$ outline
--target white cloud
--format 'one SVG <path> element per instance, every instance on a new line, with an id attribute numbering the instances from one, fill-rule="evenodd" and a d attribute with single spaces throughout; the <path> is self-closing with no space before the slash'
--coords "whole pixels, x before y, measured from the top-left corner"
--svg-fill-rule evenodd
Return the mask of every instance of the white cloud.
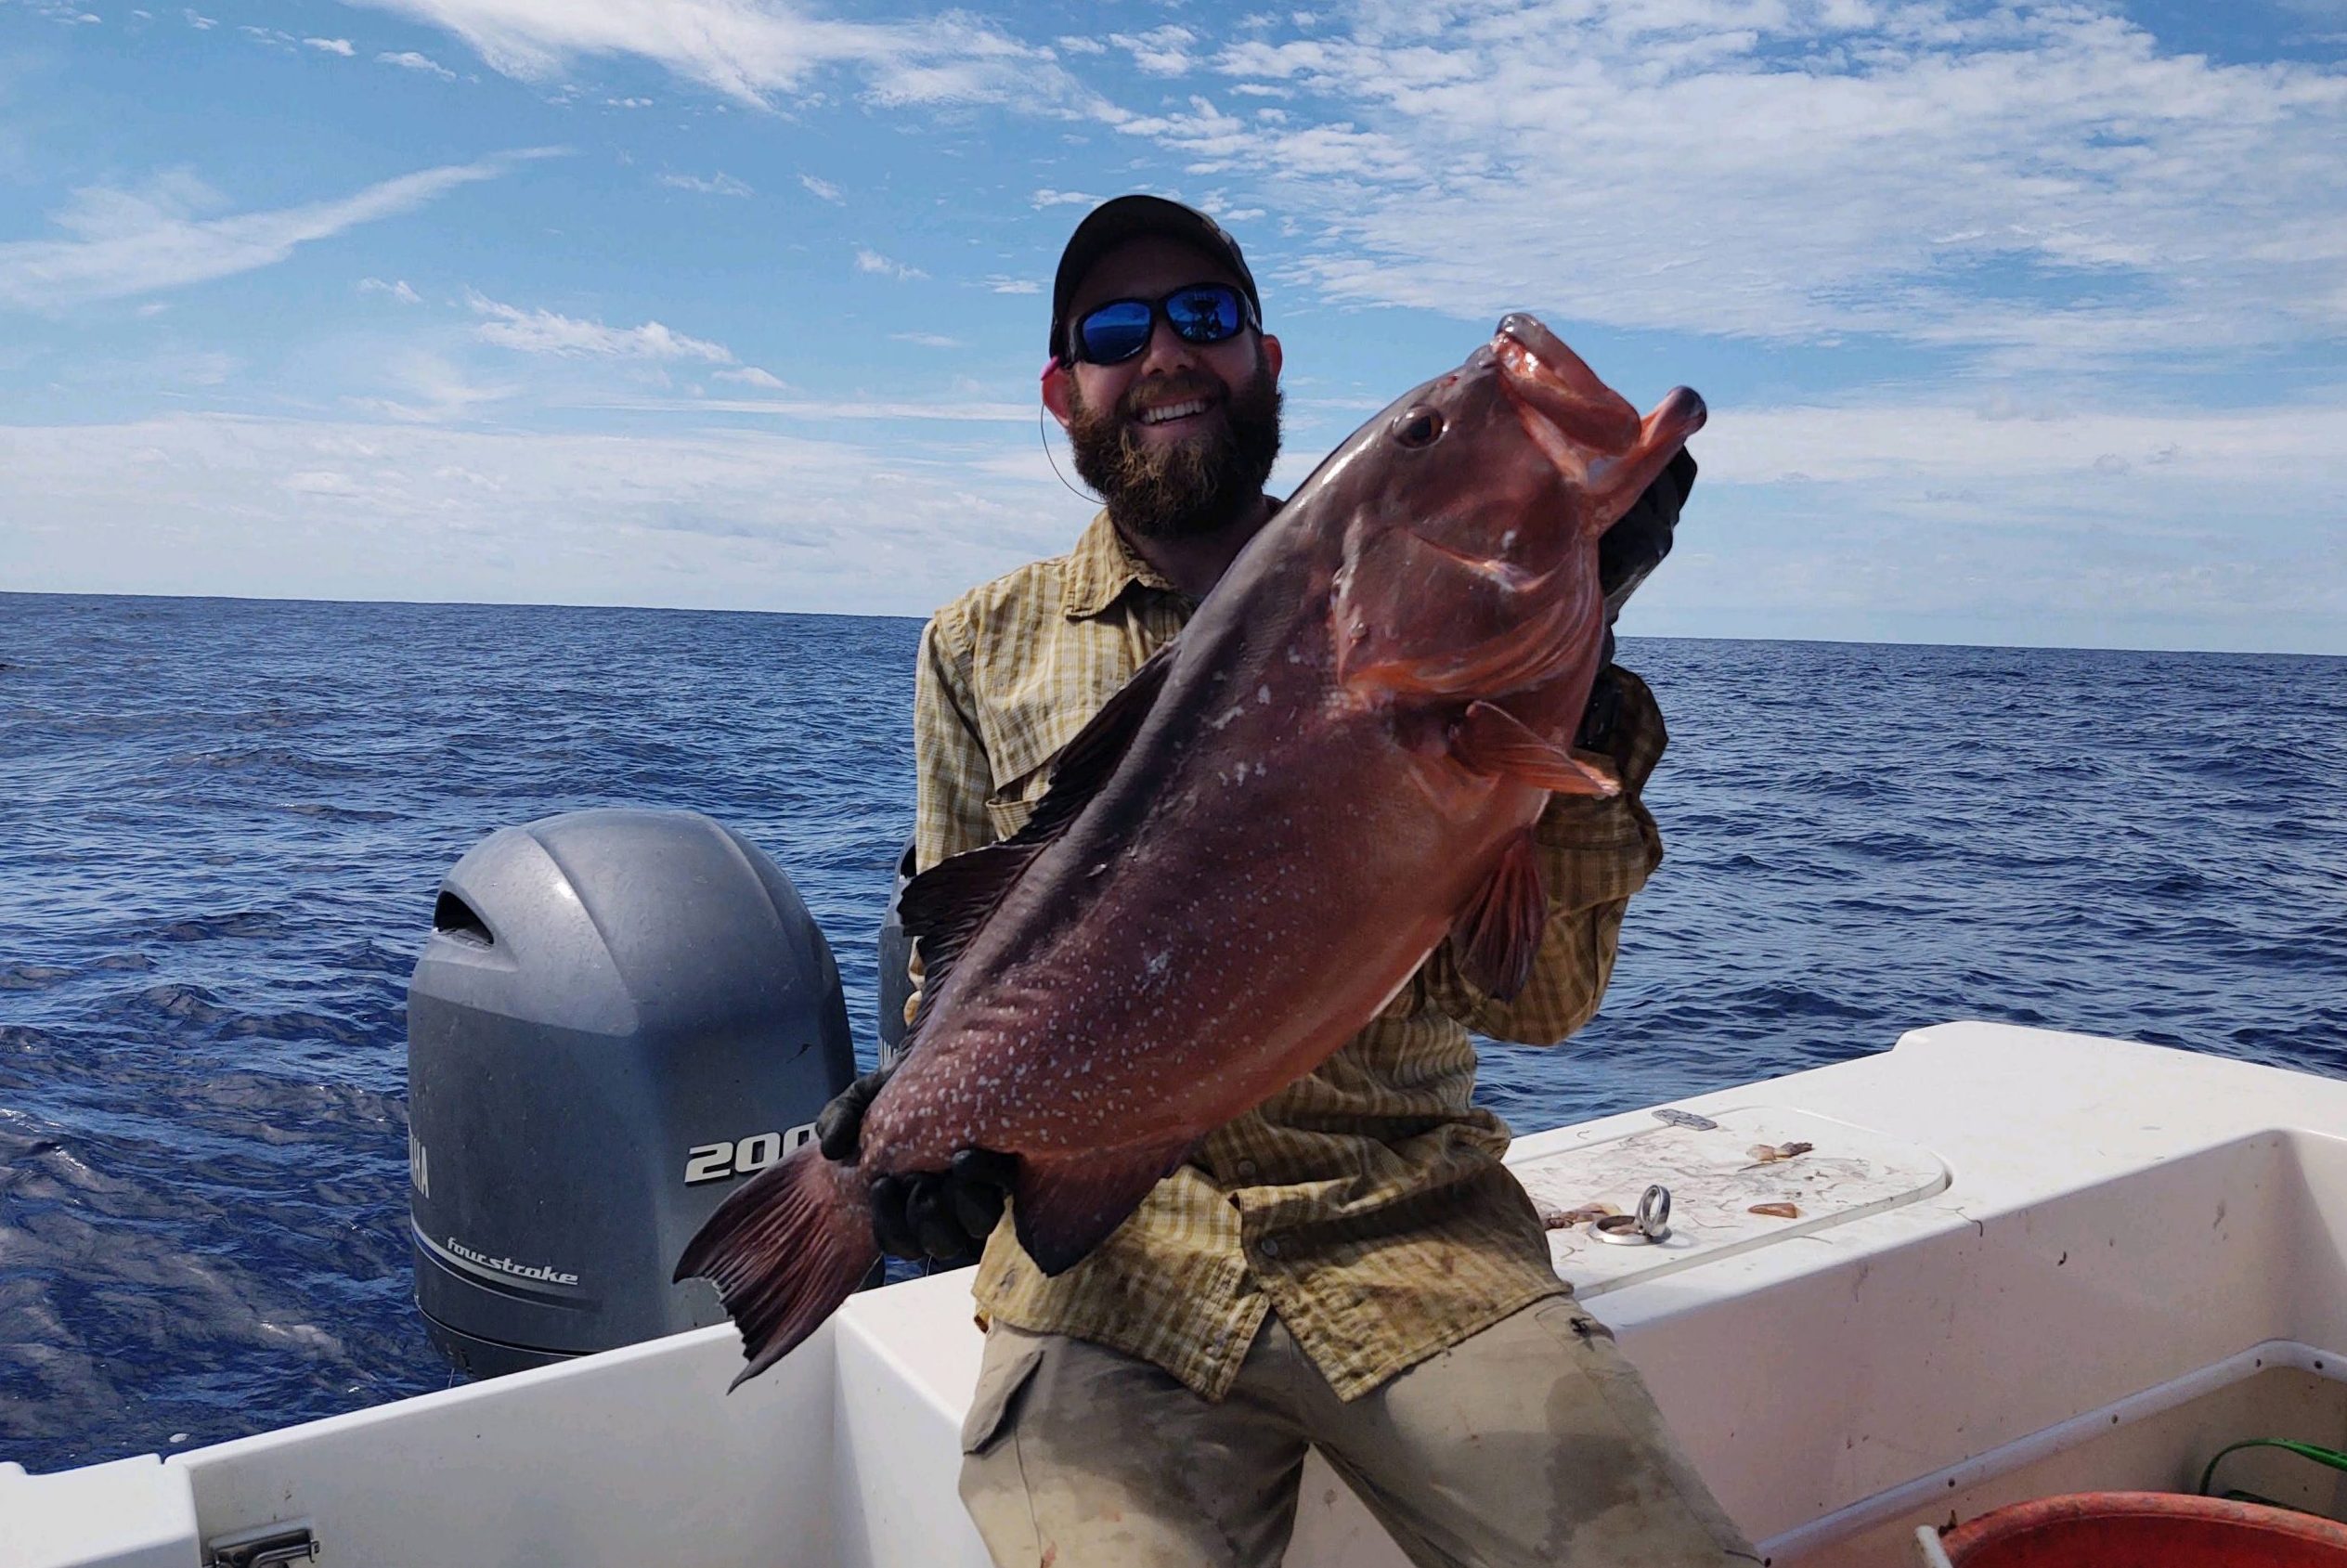
<path id="1" fill-rule="evenodd" d="M 1188 28 L 1166 24 L 1138 34 L 1110 33 L 1109 42 L 1130 52 L 1137 68 L 1150 75 L 1170 76 L 1187 74 L 1197 64 L 1189 50 L 1199 39 Z"/>
<path id="2" fill-rule="evenodd" d="M 986 280 L 986 285 L 992 293 L 1011 295 L 1031 295 L 1041 293 L 1041 284 L 1036 279 L 1001 275 L 992 275 Z"/>
<path id="3" fill-rule="evenodd" d="M 713 380 L 736 382 L 768 390 L 781 391 L 788 390 L 787 383 L 763 369 L 752 366 L 744 366 L 735 369 L 724 369 L 714 372 Z"/>
<path id="4" fill-rule="evenodd" d="M 217 27 L 216 19 L 202 15 L 192 9 L 184 9 L 183 16 L 191 28 L 201 31 L 207 31 Z"/>
<path id="5" fill-rule="evenodd" d="M 1082 35 L 1060 35 L 1054 40 L 1055 45 L 1061 51 L 1069 54 L 1088 56 L 1105 54 L 1109 46 L 1100 40 Z"/>
<path id="6" fill-rule="evenodd" d="M 1031 204 L 1039 210 L 1060 205 L 1090 205 L 1096 203 L 1098 199 L 1089 194 L 1078 191 L 1065 191 L 1045 188 L 1034 191 L 1031 199 Z"/>
<path id="7" fill-rule="evenodd" d="M 1326 12 L 1321 34 L 1283 43 L 1243 39 L 1212 52 L 1212 66 L 1232 87 L 1278 86 L 1315 107 L 1284 123 L 1223 113 L 1211 92 L 1120 127 L 1183 159 L 1186 171 L 1244 182 L 1243 198 L 1294 222 L 1303 248 L 1289 275 L 1342 299 L 1400 305 L 1480 320 L 1525 305 L 1613 325 L 1800 342 L 1865 332 L 2047 364 L 2075 356 L 2212 352 L 2337 336 L 2346 324 L 2330 295 L 2347 258 L 2347 188 L 2329 176 L 2347 140 L 2347 72 L 2303 63 L 2234 65 L 2165 50 L 2146 30 L 2098 6 L 1913 0 L 1896 6 L 1787 4 L 1768 0 L 1519 0 L 1401 10 L 1367 0 Z"/>
<path id="8" fill-rule="evenodd" d="M 318 37 L 305 37 L 302 41 L 305 45 L 319 51 L 332 54 L 350 58 L 355 53 L 355 48 L 349 40 Z"/>
<path id="9" fill-rule="evenodd" d="M 720 172 L 709 177 L 670 173 L 659 176 L 661 184 L 701 194 L 740 198 L 753 195 L 752 188 L 738 178 Z"/>
<path id="10" fill-rule="evenodd" d="M 752 414 L 840 422 L 917 421 L 956 424 L 1034 424 L 1038 411 L 1035 405 L 985 400 L 938 402 L 821 399 L 702 400 L 654 399 L 609 401 L 597 406 L 616 411 Z"/>
<path id="11" fill-rule="evenodd" d="M 416 305 L 421 303 L 421 297 L 414 289 L 403 279 L 387 282 L 380 279 L 370 277 L 361 279 L 357 288 L 361 294 L 382 293 L 403 305 Z"/>
<path id="12" fill-rule="evenodd" d="M 810 94 L 824 72 L 845 70 L 861 76 L 865 99 L 887 105 L 993 103 L 1034 111 L 1097 115 L 1108 107 L 1055 64 L 1049 50 L 1020 43 L 981 19 L 959 10 L 909 21 L 854 21 L 821 16 L 787 0 L 353 0 L 447 30 L 465 41 L 494 71 L 526 81 L 552 81 L 578 58 L 629 56 L 650 60 L 678 76 L 745 102 L 770 108 L 775 98 Z"/>
<path id="13" fill-rule="evenodd" d="M 444 80 L 454 80 L 456 73 L 424 55 L 415 51 L 386 52 L 378 53 L 375 58 L 377 62 L 395 66 L 410 71 L 437 76 Z"/>
<path id="14" fill-rule="evenodd" d="M 2347 553 L 2335 530 L 2339 495 L 2347 492 L 2347 405 L 2335 399 L 2222 412 L 2126 405 L 2047 407 L 2028 411 L 1949 400 L 1718 409 L 1694 443 L 1704 468 L 1671 560 L 1625 617 L 1629 633 L 2298 649 L 2347 652 Z M 2240 506 L 2242 475 L 2259 474 L 2255 509 Z"/>
<path id="15" fill-rule="evenodd" d="M 798 177 L 800 185 L 810 193 L 827 202 L 839 203 L 844 200 L 839 188 L 829 182 L 810 175 L 801 174 Z"/>
<path id="16" fill-rule="evenodd" d="M 991 460 L 1031 447 L 1031 434 L 971 426 L 924 440 L 914 455 L 898 433 L 855 440 L 812 439 L 786 428 L 628 436 L 486 431 L 383 421 L 316 422 L 196 416 L 95 426 L 0 428 L 0 580 L 32 590 L 250 594 L 257 584 L 303 597 L 639 603 L 926 614 L 939 603 L 1023 561 L 1065 550 L 1082 529 L 1088 509 L 1040 470 Z"/>
<path id="17" fill-rule="evenodd" d="M 467 419 L 486 406 L 512 398 L 518 389 L 511 385 L 478 385 L 443 356 L 422 350 L 406 350 L 394 355 L 384 368 L 384 378 L 396 395 L 386 397 L 352 397 L 345 400 L 355 408 L 405 422 L 438 423 Z"/>
<path id="18" fill-rule="evenodd" d="M 51 309 L 88 301 L 157 292 L 283 262 L 300 245 L 329 238 L 355 227 L 408 213 L 462 185 L 496 178 L 533 153 L 510 153 L 470 163 L 428 169 L 378 183 L 346 197 L 272 211 L 200 216 L 225 204 L 219 194 L 189 174 L 162 175 L 136 191 L 84 187 L 53 220 L 71 239 L 0 242 L 0 308 Z"/>
<path id="19" fill-rule="evenodd" d="M 963 341 L 952 337 L 934 333 L 915 331 L 889 333 L 892 340 L 927 347 L 944 349 L 955 349 L 967 346 Z"/>
<path id="20" fill-rule="evenodd" d="M 869 248 L 859 248 L 855 256 L 855 267 L 860 272 L 882 275 L 903 280 L 923 279 L 928 275 L 920 269 L 893 260 Z"/>
<path id="21" fill-rule="evenodd" d="M 480 339 L 522 352 L 566 356 L 667 360 L 695 360 L 727 366 L 734 362 L 734 356 L 721 344 L 681 334 L 655 320 L 631 329 L 615 329 L 599 322 L 566 317 L 542 309 L 527 311 L 468 291 L 467 301 L 476 315 L 486 317 L 473 330 Z"/>

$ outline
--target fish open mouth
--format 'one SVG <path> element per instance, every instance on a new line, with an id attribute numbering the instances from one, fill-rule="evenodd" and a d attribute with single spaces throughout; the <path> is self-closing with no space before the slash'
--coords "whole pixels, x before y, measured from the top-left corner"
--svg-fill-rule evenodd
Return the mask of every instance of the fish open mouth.
<path id="1" fill-rule="evenodd" d="M 1627 400 L 1603 384 L 1578 356 L 1533 316 L 1518 313 L 1503 317 L 1490 346 L 1503 371 L 1502 386 L 1518 407 L 1537 414 L 1563 437 L 1604 456 L 1627 452 L 1638 440 L 1641 426 L 1637 411 Z M 1551 446 L 1536 428 L 1534 435 L 1545 447 Z"/>
<path id="2" fill-rule="evenodd" d="M 1532 439 L 1564 474 L 1579 482 L 1619 460 L 1633 468 L 1659 468 L 1707 418 L 1703 399 L 1689 387 L 1675 387 L 1643 421 L 1633 406 L 1597 378 L 1585 362 L 1534 317 L 1517 312 L 1503 318 L 1489 347 L 1501 370 L 1500 384 Z"/>

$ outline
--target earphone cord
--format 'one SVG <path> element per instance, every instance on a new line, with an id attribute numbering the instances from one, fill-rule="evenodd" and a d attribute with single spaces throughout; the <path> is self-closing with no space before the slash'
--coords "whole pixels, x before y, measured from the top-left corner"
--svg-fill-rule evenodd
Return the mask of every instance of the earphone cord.
<path id="1" fill-rule="evenodd" d="M 1091 505 L 1102 504 L 1100 498 L 1080 489 L 1067 480 L 1065 474 L 1060 472 L 1050 447 L 1044 420 L 1045 409 L 1038 404 L 1038 428 L 1039 439 L 1053 472 L 1066 488 Z"/>

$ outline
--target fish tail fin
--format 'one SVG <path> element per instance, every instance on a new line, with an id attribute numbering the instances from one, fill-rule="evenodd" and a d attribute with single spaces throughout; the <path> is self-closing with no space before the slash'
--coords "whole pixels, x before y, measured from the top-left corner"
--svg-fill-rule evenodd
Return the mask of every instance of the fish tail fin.
<path id="1" fill-rule="evenodd" d="M 672 1277 L 706 1276 L 716 1285 L 722 1303 L 742 1334 L 748 1365 L 731 1388 L 761 1373 L 808 1337 L 852 1293 L 879 1259 L 872 1226 L 868 1184 L 857 1166 L 828 1160 L 810 1143 L 729 1196 L 689 1242 Z"/>

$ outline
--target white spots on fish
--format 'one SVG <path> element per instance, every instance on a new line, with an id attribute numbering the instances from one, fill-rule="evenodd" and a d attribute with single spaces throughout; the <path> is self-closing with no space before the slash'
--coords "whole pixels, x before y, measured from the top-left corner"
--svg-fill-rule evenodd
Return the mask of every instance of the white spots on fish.
<path id="1" fill-rule="evenodd" d="M 1206 721 L 1210 729 L 1219 732 L 1240 716 L 1244 709 L 1244 704 L 1236 704 L 1221 714 Z"/>
<path id="2" fill-rule="evenodd" d="M 1258 704 L 1267 706 L 1272 700 L 1271 690 L 1267 684 L 1261 684 L 1258 689 L 1256 698 Z"/>
<path id="3" fill-rule="evenodd" d="M 1168 970 L 1171 961 L 1171 953 L 1169 950 L 1160 950 L 1149 956 L 1145 965 L 1147 975 L 1152 978 L 1160 978 Z"/>

